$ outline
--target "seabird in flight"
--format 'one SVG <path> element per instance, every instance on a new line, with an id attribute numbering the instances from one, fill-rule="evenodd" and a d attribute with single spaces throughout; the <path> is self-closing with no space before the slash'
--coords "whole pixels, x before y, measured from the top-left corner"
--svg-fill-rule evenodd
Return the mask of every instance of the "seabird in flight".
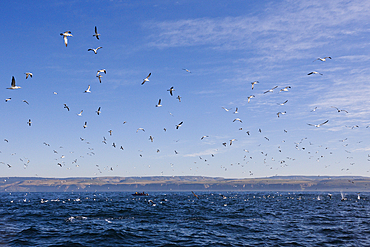
<path id="1" fill-rule="evenodd" d="M 96 55 L 97 53 L 97 51 L 102 48 L 104 47 L 98 47 L 94 49 L 93 48 L 89 48 L 88 51 L 93 51 Z"/>
<path id="2" fill-rule="evenodd" d="M 107 74 L 106 73 L 106 69 L 101 69 L 97 71 L 97 75 L 95 76 L 98 76 L 100 72 L 101 73 Z"/>
<path id="3" fill-rule="evenodd" d="M 31 72 L 27 72 L 24 74 L 26 74 L 26 78 L 27 80 L 29 76 L 30 77 L 32 78 L 33 74 Z"/>
<path id="4" fill-rule="evenodd" d="M 181 102 L 181 97 L 178 95 L 176 99 L 180 100 L 178 101 Z"/>
<path id="5" fill-rule="evenodd" d="M 181 127 L 183 123 L 184 122 L 180 122 L 180 123 L 176 125 L 176 129 L 180 129 L 178 128 Z"/>
<path id="6" fill-rule="evenodd" d="M 87 122 L 85 122 L 85 125 L 84 123 L 83 128 L 86 128 L 87 126 Z"/>
<path id="7" fill-rule="evenodd" d="M 139 130 L 143 130 L 141 131 L 145 132 L 145 129 L 142 128 L 138 128 L 136 131 L 136 134 Z"/>
<path id="8" fill-rule="evenodd" d="M 329 120 L 326 120 L 326 121 L 320 124 L 315 125 L 313 124 L 307 124 L 311 126 L 319 127 L 327 123 Z"/>
<path id="9" fill-rule="evenodd" d="M 95 76 L 98 77 L 100 84 L 101 82 L 101 77 L 103 77 L 103 76 L 99 74 L 100 75 Z"/>
<path id="10" fill-rule="evenodd" d="M 14 76 L 12 76 L 11 87 L 10 87 L 6 89 L 13 89 L 11 90 L 15 89 L 19 89 L 22 87 L 14 85 L 16 84 Z"/>
<path id="11" fill-rule="evenodd" d="M 320 57 L 314 60 L 313 62 L 317 60 L 319 60 L 325 62 L 327 58 L 332 59 L 329 55 L 328 57 L 320 58 Z"/>
<path id="12" fill-rule="evenodd" d="M 322 75 L 324 74 L 314 71 L 311 72 L 306 75 L 308 75 L 317 74 Z"/>
<path id="13" fill-rule="evenodd" d="M 248 103 L 249 103 L 251 99 L 255 97 L 254 95 L 250 95 L 248 98 Z"/>
<path id="14" fill-rule="evenodd" d="M 336 107 L 332 106 L 330 107 L 334 108 L 339 112 L 343 111 L 344 112 L 348 113 L 348 111 L 346 110 L 342 110 Z"/>
<path id="15" fill-rule="evenodd" d="M 161 107 L 162 106 L 161 103 L 161 99 L 159 99 L 158 104 L 157 103 L 156 107 Z"/>
<path id="16" fill-rule="evenodd" d="M 173 96 L 173 93 L 171 92 L 175 91 L 174 87 L 172 86 L 171 88 L 166 91 L 169 91 L 170 95 Z"/>
<path id="17" fill-rule="evenodd" d="M 255 82 L 251 82 L 252 86 L 252 91 L 254 89 L 254 85 L 260 82 L 258 81 L 253 81 Z"/>
<path id="18" fill-rule="evenodd" d="M 29 105 L 29 102 L 25 101 L 27 100 L 23 100 L 21 101 Z"/>
<path id="19" fill-rule="evenodd" d="M 28 122 L 27 122 L 29 126 L 31 126 L 31 122 L 32 123 L 30 118 Z"/>
<path id="20" fill-rule="evenodd" d="M 264 94 L 268 93 L 269 92 L 274 92 L 272 91 L 278 87 L 279 86 L 276 86 L 271 89 L 264 92 Z"/>
<path id="21" fill-rule="evenodd" d="M 97 28 L 95 25 L 95 34 L 92 36 L 95 36 L 99 41 L 99 37 L 100 35 L 97 30 Z"/>
<path id="22" fill-rule="evenodd" d="M 182 69 L 189 73 L 190 73 L 192 72 L 185 68 Z"/>
<path id="23" fill-rule="evenodd" d="M 287 100 L 282 103 L 276 103 L 279 105 L 283 105 L 287 103 L 289 101 Z"/>
<path id="24" fill-rule="evenodd" d="M 88 85 L 88 88 L 83 92 L 86 93 L 91 93 L 90 89 L 90 85 Z"/>
<path id="25" fill-rule="evenodd" d="M 280 92 L 285 91 L 289 91 L 287 90 L 291 88 L 291 86 L 288 86 L 284 88 L 279 91 Z"/>
<path id="26" fill-rule="evenodd" d="M 150 75 L 151 77 L 151 73 L 149 73 L 147 77 L 144 79 L 143 78 L 143 82 L 140 84 L 142 85 L 146 82 L 150 81 L 149 80 Z"/>
<path id="27" fill-rule="evenodd" d="M 65 108 L 69 111 L 70 110 L 68 106 L 65 104 L 64 103 L 64 108 Z"/>
<path id="28" fill-rule="evenodd" d="M 67 47 L 68 41 L 68 37 L 67 39 L 68 36 L 72 37 L 73 35 L 72 36 L 71 31 L 67 31 L 63 33 L 60 33 L 61 36 L 63 36 L 64 42 L 66 47 Z"/>
<path id="29" fill-rule="evenodd" d="M 100 112 L 101 107 L 100 106 L 96 112 L 98 116 L 99 114 L 100 116 L 101 110 Z"/>

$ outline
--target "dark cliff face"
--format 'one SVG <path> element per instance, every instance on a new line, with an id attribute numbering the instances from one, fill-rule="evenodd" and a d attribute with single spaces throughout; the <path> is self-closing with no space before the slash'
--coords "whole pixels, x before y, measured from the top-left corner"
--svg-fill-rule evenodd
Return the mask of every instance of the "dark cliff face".
<path id="1" fill-rule="evenodd" d="M 0 192 L 83 192 L 116 191 L 189 191 L 193 190 L 204 191 L 353 191 L 357 192 L 362 191 L 370 191 L 370 178 L 364 177 L 329 177 L 317 178 L 298 176 L 292 176 L 288 177 L 279 177 L 246 179 L 230 179 L 203 177 L 131 177 L 127 178 L 113 177 L 83 178 L 2 178 L 0 184 Z"/>

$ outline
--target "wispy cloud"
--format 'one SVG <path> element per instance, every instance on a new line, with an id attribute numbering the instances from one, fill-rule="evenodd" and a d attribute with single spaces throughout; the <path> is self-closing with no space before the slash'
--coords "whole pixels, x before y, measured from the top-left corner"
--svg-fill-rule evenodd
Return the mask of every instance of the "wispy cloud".
<path id="1" fill-rule="evenodd" d="M 278 57 L 294 58 L 299 56 L 298 52 L 307 51 L 314 49 L 330 42 L 335 44 L 337 37 L 345 35 L 357 35 L 367 30 L 355 28 L 356 24 L 367 20 L 370 9 L 370 3 L 363 1 L 309 1 L 285 1 L 284 3 L 266 8 L 266 12 L 257 17 L 242 16 L 236 17 L 212 18 L 203 18 L 150 23 L 155 35 L 151 36 L 151 45 L 162 48 L 169 47 L 196 46 L 206 45 L 214 49 L 240 49 L 245 50 L 252 49 L 256 52 L 268 55 L 271 51 L 275 51 L 274 56 L 278 50 L 286 55 Z"/>

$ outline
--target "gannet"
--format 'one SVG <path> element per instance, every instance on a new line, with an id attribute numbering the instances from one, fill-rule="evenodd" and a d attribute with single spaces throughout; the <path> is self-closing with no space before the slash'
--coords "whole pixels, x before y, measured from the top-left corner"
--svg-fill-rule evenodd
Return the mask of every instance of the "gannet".
<path id="1" fill-rule="evenodd" d="M 88 51 L 93 51 L 96 55 L 98 50 L 99 49 L 104 48 L 102 47 L 98 47 L 94 49 L 93 48 L 89 48 Z"/>
<path id="2" fill-rule="evenodd" d="M 272 91 L 278 87 L 279 86 L 277 86 L 273 87 L 273 88 L 266 91 L 263 93 L 265 94 L 269 92 L 274 92 Z"/>
<path id="3" fill-rule="evenodd" d="M 14 76 L 12 76 L 11 87 L 10 87 L 6 89 L 13 89 L 11 90 L 15 89 L 19 89 L 22 87 L 14 85 L 16 84 Z"/>
<path id="4" fill-rule="evenodd" d="M 319 127 L 327 123 L 329 120 L 326 120 L 326 121 L 320 124 L 315 125 L 313 124 L 307 124 L 311 126 Z"/>
<path id="5" fill-rule="evenodd" d="M 248 95 L 248 103 L 249 103 L 251 99 L 255 97 L 254 95 L 250 95 L 249 97 Z"/>
<path id="6" fill-rule="evenodd" d="M 324 74 L 314 71 L 311 72 L 306 75 L 308 75 L 317 74 L 322 75 Z"/>
<path id="7" fill-rule="evenodd" d="M 81 116 L 82 116 L 83 109 L 82 111 L 81 109 L 81 112 L 76 115 Z"/>
<path id="8" fill-rule="evenodd" d="M 327 58 L 332 59 L 332 58 L 328 56 L 329 57 L 320 58 L 320 57 L 314 60 L 313 62 L 317 60 L 319 60 L 325 62 Z"/>
<path id="9" fill-rule="evenodd" d="M 85 122 L 85 125 L 84 123 L 83 128 L 86 128 L 87 126 L 87 122 Z"/>
<path id="10" fill-rule="evenodd" d="M 237 140 L 235 139 L 231 139 L 230 142 L 230 144 L 231 146 L 233 142 Z"/>
<path id="11" fill-rule="evenodd" d="M 286 111 L 282 112 L 278 112 L 277 115 L 279 118 L 281 113 L 281 115 L 282 115 L 286 114 Z"/>
<path id="12" fill-rule="evenodd" d="M 98 77 L 100 84 L 101 82 L 101 77 L 103 77 L 103 76 L 99 74 L 100 75 L 95 76 Z"/>
<path id="13" fill-rule="evenodd" d="M 146 82 L 150 81 L 149 80 L 148 78 L 152 75 L 151 74 L 150 72 L 147 77 L 144 79 L 143 78 L 143 82 L 140 84 L 142 85 Z"/>
<path id="14" fill-rule="evenodd" d="M 96 76 L 100 75 L 98 74 L 101 73 L 105 73 L 106 75 L 106 69 L 100 69 L 99 71 L 98 69 Z"/>
<path id="15" fill-rule="evenodd" d="M 136 134 L 139 130 L 143 130 L 141 131 L 145 132 L 145 129 L 142 128 L 138 128 L 136 131 Z"/>
<path id="16" fill-rule="evenodd" d="M 176 99 L 180 100 L 178 101 L 181 102 L 181 97 L 178 95 Z"/>
<path id="17" fill-rule="evenodd" d="M 289 91 L 287 90 L 291 88 L 291 86 L 288 86 L 284 88 L 279 91 L 280 92 L 285 91 Z"/>
<path id="18" fill-rule="evenodd" d="M 289 101 L 287 100 L 282 103 L 276 103 L 279 105 L 283 105 L 287 103 Z"/>
<path id="19" fill-rule="evenodd" d="M 177 129 L 182 126 L 183 122 L 180 122 L 180 123 L 176 125 L 176 129 Z"/>
<path id="20" fill-rule="evenodd" d="M 97 30 L 97 28 L 95 25 L 95 34 L 92 36 L 95 36 L 99 41 L 99 37 L 100 35 Z"/>
<path id="21" fill-rule="evenodd" d="M 207 137 L 210 137 L 207 135 L 203 136 L 200 138 L 202 140 Z"/>
<path id="22" fill-rule="evenodd" d="M 150 135 L 149 139 L 152 143 L 154 139 L 152 136 L 151 137 Z"/>
<path id="23" fill-rule="evenodd" d="M 253 81 L 255 82 L 251 82 L 252 86 L 252 91 L 254 89 L 254 85 L 260 82 L 257 81 Z"/>
<path id="24" fill-rule="evenodd" d="M 26 74 L 26 78 L 27 80 L 29 76 L 30 77 L 32 78 L 33 74 L 31 72 L 27 72 L 24 74 Z"/>
<path id="25" fill-rule="evenodd" d="M 69 111 L 70 110 L 68 106 L 65 104 L 64 103 L 64 108 L 65 108 Z"/>
<path id="26" fill-rule="evenodd" d="M 241 123 L 242 123 L 242 120 L 239 118 L 235 118 L 233 121 L 233 122 L 238 121 Z"/>
<path id="27" fill-rule="evenodd" d="M 61 36 L 63 36 L 64 42 L 66 47 L 67 47 L 68 41 L 68 37 L 67 39 L 68 36 L 72 37 L 73 35 L 72 36 L 71 31 L 67 31 L 63 33 L 60 33 Z"/>
<path id="28" fill-rule="evenodd" d="M 100 116 L 101 110 L 100 112 L 101 107 L 100 106 L 96 112 L 98 116 L 99 114 Z"/>
<path id="29" fill-rule="evenodd" d="M 91 93 L 90 89 L 90 85 L 88 85 L 88 88 L 83 92 L 86 93 Z"/>
<path id="30" fill-rule="evenodd" d="M 31 122 L 32 123 L 30 118 L 28 122 L 27 122 L 29 126 L 31 126 Z"/>
<path id="31" fill-rule="evenodd" d="M 172 86 L 171 88 L 166 91 L 169 91 L 170 95 L 173 96 L 173 93 L 171 92 L 175 91 L 174 87 Z"/>
<path id="32" fill-rule="evenodd" d="M 157 103 L 156 107 L 161 107 L 162 106 L 161 103 L 161 99 L 159 99 L 158 104 Z"/>

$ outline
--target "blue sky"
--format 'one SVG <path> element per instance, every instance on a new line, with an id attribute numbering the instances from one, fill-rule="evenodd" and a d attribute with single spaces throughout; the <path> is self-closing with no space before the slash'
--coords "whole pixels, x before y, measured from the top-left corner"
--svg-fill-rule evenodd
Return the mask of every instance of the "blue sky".
<path id="1" fill-rule="evenodd" d="M 2 53 L 0 107 L 2 114 L 0 144 L 0 168 L 2 176 L 75 177 L 86 176 L 180 176 L 185 175 L 216 176 L 232 178 L 283 175 L 356 175 L 369 176 L 370 164 L 370 117 L 369 20 L 370 4 L 365 1 L 136 1 L 40 1 L 31 4 L 27 1 L 0 2 L 2 26 Z M 66 48 L 60 32 L 72 31 Z M 13 75 L 21 89 L 8 90 Z M 107 69 L 100 84 L 96 74 L 98 69 Z M 95 25 L 101 35 L 99 40 L 93 37 Z M 86 50 L 103 46 L 96 54 Z M 320 124 L 326 120 L 330 121 L 318 128 L 307 124 Z M 32 72 L 34 77 L 26 79 L 24 72 Z M 332 57 L 324 62 L 315 59 L 328 56 Z M 318 71 L 323 75 L 306 75 L 312 71 Z M 142 85 L 143 79 L 150 73 L 149 81 Z M 174 97 L 166 90 L 174 86 Z M 90 84 L 92 93 L 84 93 Z M 161 98 L 163 107 L 155 107 Z M 252 90 L 252 81 L 259 81 Z M 279 91 L 290 85 L 289 91 Z M 273 92 L 263 93 L 276 86 Z M 277 117 L 278 111 L 287 113 Z M 249 95 L 255 95 L 248 104 Z M 95 114 L 101 106 L 101 115 Z M 175 98 L 181 95 L 181 103 Z M 345 111 L 338 112 L 333 106 Z M 82 116 L 76 115 L 83 109 Z M 175 128 L 182 121 L 182 127 Z M 71 111 L 64 108 L 66 103 Z"/>

